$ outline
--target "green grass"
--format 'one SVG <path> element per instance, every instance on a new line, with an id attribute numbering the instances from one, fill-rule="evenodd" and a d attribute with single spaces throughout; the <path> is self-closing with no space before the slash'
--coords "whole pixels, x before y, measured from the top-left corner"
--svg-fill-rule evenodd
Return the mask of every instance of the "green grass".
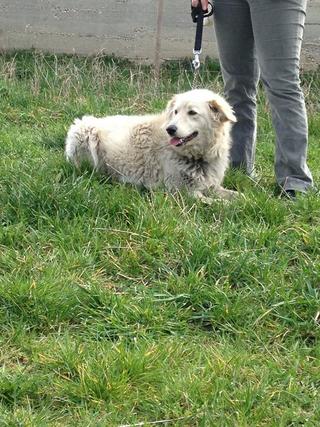
<path id="1" fill-rule="evenodd" d="M 211 206 L 205 206 L 184 195 L 171 196 L 162 191 L 147 193 L 126 185 L 114 184 L 89 170 L 77 173 L 64 161 L 63 148 L 66 131 L 74 117 L 87 113 L 98 115 L 118 113 L 130 114 L 160 111 L 173 93 L 189 89 L 192 78 L 188 64 L 170 64 L 163 68 L 160 81 L 154 81 L 152 70 L 109 58 L 80 59 L 27 53 L 1 57 L 0 64 L 0 426 L 117 426 L 142 422 L 147 426 L 156 421 L 172 420 L 158 425 L 186 426 L 318 426 L 320 422 L 320 348 L 319 344 L 320 276 L 320 199 L 314 192 L 293 203 L 276 197 L 273 170 L 274 136 L 263 92 L 259 93 L 259 125 L 257 163 L 260 179 L 256 184 L 239 172 L 229 171 L 225 185 L 241 190 L 247 197 L 227 204 L 216 202 Z M 303 76 L 310 123 L 309 162 L 315 181 L 319 183 L 320 97 L 320 73 Z M 221 76 L 215 64 L 208 62 L 202 71 L 202 85 L 222 92 Z"/>

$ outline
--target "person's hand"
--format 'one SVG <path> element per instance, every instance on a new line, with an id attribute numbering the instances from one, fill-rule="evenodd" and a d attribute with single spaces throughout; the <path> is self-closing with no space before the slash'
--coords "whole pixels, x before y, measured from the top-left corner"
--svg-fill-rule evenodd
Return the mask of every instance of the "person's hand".
<path id="1" fill-rule="evenodd" d="M 202 8 L 204 11 L 208 9 L 208 0 L 192 0 L 191 3 L 193 7 L 197 7 L 199 4 L 200 2 L 202 7 Z"/>

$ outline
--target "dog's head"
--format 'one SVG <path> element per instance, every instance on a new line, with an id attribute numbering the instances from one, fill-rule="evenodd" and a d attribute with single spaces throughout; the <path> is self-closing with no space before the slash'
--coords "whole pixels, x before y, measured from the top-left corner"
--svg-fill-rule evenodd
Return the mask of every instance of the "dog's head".
<path id="1" fill-rule="evenodd" d="M 185 151 L 194 146 L 207 148 L 208 144 L 214 144 L 216 134 L 225 127 L 230 127 L 230 124 L 236 122 L 236 118 L 231 107 L 225 99 L 209 90 L 203 89 L 196 89 L 174 96 L 172 100 L 168 103 L 166 111 L 167 113 L 166 131 L 169 137 L 169 144 L 177 149 Z"/>

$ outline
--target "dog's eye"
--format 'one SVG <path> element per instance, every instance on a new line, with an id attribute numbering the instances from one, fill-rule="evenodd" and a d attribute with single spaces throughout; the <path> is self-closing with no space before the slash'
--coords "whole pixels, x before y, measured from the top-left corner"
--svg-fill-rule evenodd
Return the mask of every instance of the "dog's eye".
<path id="1" fill-rule="evenodd" d="M 174 110 L 174 114 L 177 115 L 178 114 L 178 110 L 176 110 L 178 109 Z"/>
<path id="2" fill-rule="evenodd" d="M 193 110 L 189 110 L 191 111 L 188 111 L 188 115 L 195 116 L 193 115 L 197 115 L 197 112 Z"/>

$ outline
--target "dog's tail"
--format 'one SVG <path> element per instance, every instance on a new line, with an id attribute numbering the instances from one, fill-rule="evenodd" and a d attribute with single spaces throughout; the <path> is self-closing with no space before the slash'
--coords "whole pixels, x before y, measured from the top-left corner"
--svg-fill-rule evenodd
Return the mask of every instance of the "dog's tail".
<path id="1" fill-rule="evenodd" d="M 99 164 L 98 148 L 99 144 L 99 140 L 97 134 L 96 126 L 97 118 L 90 116 L 85 116 L 81 119 L 76 119 L 69 129 L 67 135 L 65 146 L 65 155 L 68 161 L 79 167 L 82 162 L 88 160 L 94 168 L 98 168 Z"/>

